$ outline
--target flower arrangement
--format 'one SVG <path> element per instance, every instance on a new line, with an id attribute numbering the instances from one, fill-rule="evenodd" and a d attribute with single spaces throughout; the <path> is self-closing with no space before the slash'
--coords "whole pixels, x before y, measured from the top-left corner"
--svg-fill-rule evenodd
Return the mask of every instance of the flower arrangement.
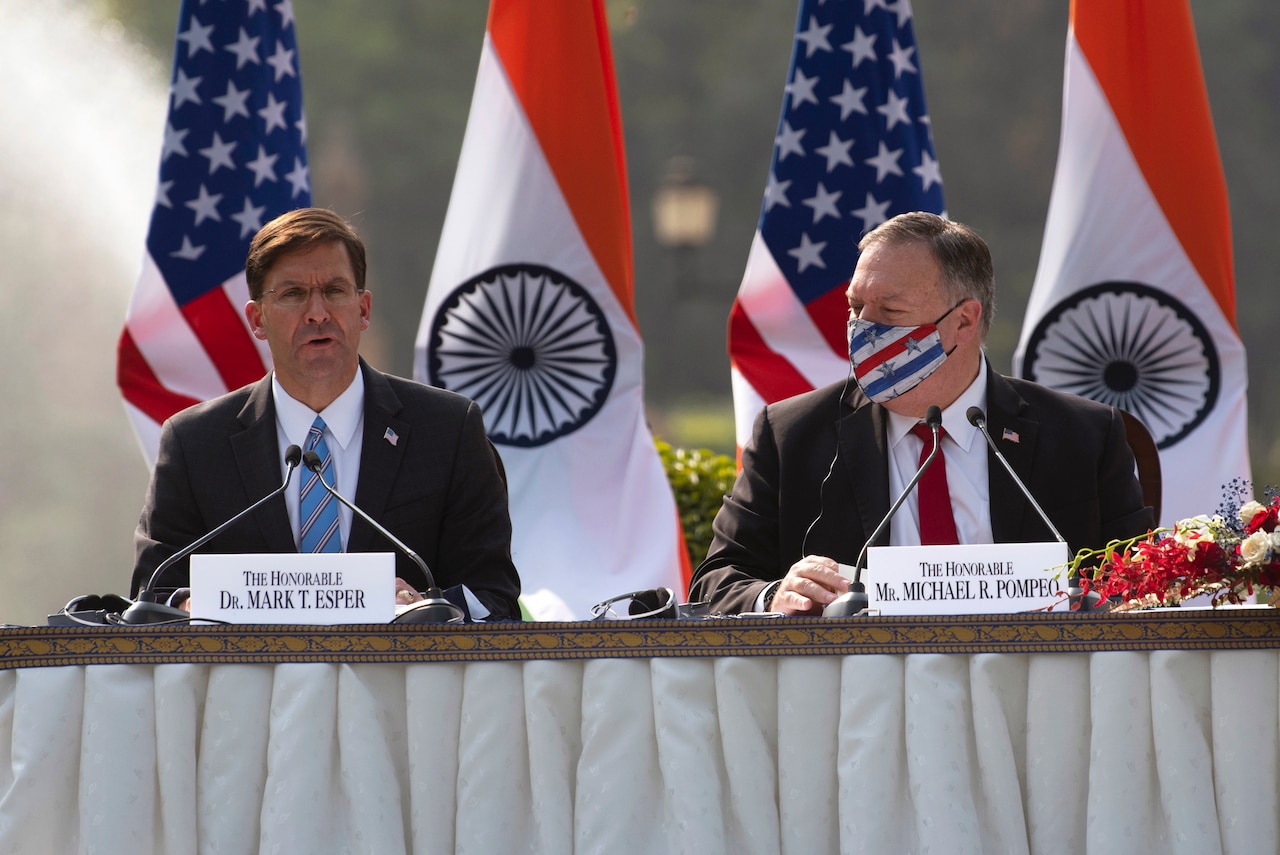
<path id="1" fill-rule="evenodd" d="M 1081 572 L 1081 587 L 1115 603 L 1113 611 L 1171 605 L 1201 594 L 1210 594 L 1212 605 L 1242 602 L 1245 597 L 1280 587 L 1280 496 L 1272 495 L 1266 505 L 1250 498 L 1233 511 L 1181 520 L 1171 528 L 1159 528 L 1137 538 L 1109 543 L 1103 550 L 1082 550 L 1073 560 L 1071 570 Z M 1085 566 L 1098 559 L 1096 569 Z"/>

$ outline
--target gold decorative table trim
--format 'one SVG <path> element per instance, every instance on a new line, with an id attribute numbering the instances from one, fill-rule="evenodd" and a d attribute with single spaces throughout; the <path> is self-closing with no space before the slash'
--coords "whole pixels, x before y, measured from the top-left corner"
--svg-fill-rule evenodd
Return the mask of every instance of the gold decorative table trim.
<path id="1" fill-rule="evenodd" d="M 501 623 L 465 626 L 364 625 L 332 627 L 258 625 L 70 628 L 31 627 L 0 630 L 0 669 L 106 664 L 342 662 L 385 663 L 552 660 L 598 658 L 855 655 L 866 654 L 1095 652 L 1117 650 L 1280 649 L 1280 609 L 1261 608 L 1187 612 L 1142 612 L 1119 615 L 1022 614 L 1016 615 L 883 617 L 833 620 L 810 618 L 614 623 Z"/>

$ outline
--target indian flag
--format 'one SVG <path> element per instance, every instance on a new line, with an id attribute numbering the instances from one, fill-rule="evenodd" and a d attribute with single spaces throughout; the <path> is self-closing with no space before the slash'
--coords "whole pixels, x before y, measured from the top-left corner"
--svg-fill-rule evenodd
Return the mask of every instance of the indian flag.
<path id="1" fill-rule="evenodd" d="M 622 133 L 604 3 L 530 3 L 525 0 L 492 0 L 467 130 L 416 343 L 415 377 L 460 392 L 481 404 L 490 438 L 499 449 L 508 475 L 515 561 L 523 581 L 524 601 L 536 617 L 585 617 L 591 604 L 631 591 L 665 586 L 684 591 L 688 570 L 674 499 L 643 414 L 643 345 L 634 314 L 631 230 Z"/>
<path id="2" fill-rule="evenodd" d="M 1062 137 L 1041 256 L 1015 360 L 1016 374 L 1116 406 L 1141 418 L 1160 449 L 1163 479 L 1163 524 L 1216 510 L 1225 486 L 1250 476 L 1247 436 L 1245 352 L 1236 327 L 1231 230 L 1227 195 L 1188 2 L 1181 0 L 1073 0 L 1067 44 Z"/>

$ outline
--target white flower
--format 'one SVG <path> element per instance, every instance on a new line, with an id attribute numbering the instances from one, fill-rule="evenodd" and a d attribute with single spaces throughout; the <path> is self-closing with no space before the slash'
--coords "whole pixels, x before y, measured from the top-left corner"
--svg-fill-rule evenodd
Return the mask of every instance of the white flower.
<path id="1" fill-rule="evenodd" d="M 1188 542 L 1196 540 L 1212 539 L 1212 527 L 1219 518 L 1212 518 L 1206 515 L 1201 515 L 1184 519 L 1175 524 L 1175 536 L 1182 542 Z M 1196 537 L 1190 537 L 1193 533 Z"/>
<path id="2" fill-rule="evenodd" d="M 1255 515 L 1266 510 L 1267 507 L 1256 501 L 1250 501 L 1239 507 L 1238 516 L 1241 524 L 1247 525 L 1251 522 Z"/>
<path id="3" fill-rule="evenodd" d="M 1174 537 L 1176 541 L 1188 547 L 1189 557 L 1194 561 L 1198 545 L 1203 542 L 1216 542 L 1215 529 L 1221 528 L 1222 521 L 1220 517 L 1201 515 L 1179 521 L 1175 525 Z"/>
<path id="4" fill-rule="evenodd" d="M 1246 565 L 1251 565 L 1263 563 L 1267 560 L 1272 543 L 1272 534 L 1261 530 L 1252 534 L 1243 540 L 1240 545 L 1240 556 Z"/>

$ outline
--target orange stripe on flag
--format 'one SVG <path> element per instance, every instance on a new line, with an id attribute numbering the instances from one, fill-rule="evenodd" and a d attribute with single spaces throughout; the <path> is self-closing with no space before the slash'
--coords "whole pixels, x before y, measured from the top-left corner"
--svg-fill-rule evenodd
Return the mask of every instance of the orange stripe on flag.
<path id="1" fill-rule="evenodd" d="M 592 0 L 592 15 L 584 14 L 580 3 L 558 2 L 537 3 L 526 0 L 493 0 L 487 24 L 491 41 L 585 241 L 623 308 L 634 323 L 631 231 L 622 128 L 603 0 Z"/>
<path id="2" fill-rule="evenodd" d="M 1109 103 L 1141 171 L 1188 257 L 1230 322 L 1235 325 L 1234 280 L 1229 205 L 1190 9 L 1185 0 L 1072 0 L 1071 24 L 1077 41 Z"/>

